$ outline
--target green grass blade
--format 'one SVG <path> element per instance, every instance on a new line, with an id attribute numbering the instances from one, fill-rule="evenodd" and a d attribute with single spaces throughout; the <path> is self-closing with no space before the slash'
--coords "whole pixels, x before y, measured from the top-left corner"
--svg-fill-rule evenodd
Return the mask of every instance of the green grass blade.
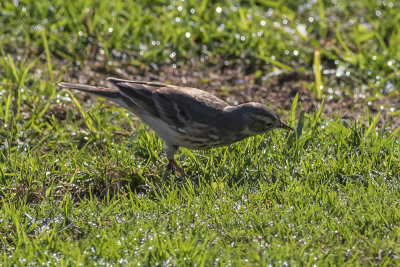
<path id="1" fill-rule="evenodd" d="M 365 133 L 366 138 L 368 135 L 369 137 L 369 134 L 373 131 L 375 134 L 376 132 L 376 126 L 380 117 L 381 113 L 382 112 L 378 112 L 378 113 L 373 120 L 372 123 L 370 123 L 369 127 Z"/>
<path id="2" fill-rule="evenodd" d="M 296 109 L 299 96 L 299 93 L 297 93 L 293 100 L 290 111 L 289 120 L 291 128 L 292 127 L 296 126 L 295 125 Z"/>
<path id="3" fill-rule="evenodd" d="M 311 128 L 314 130 L 315 130 L 316 125 L 322 113 L 325 99 L 323 99 L 319 108 L 315 116 L 314 115 L 314 120 L 313 120 Z"/>
<path id="4" fill-rule="evenodd" d="M 80 104 L 80 103 L 75 97 L 71 91 L 67 90 L 68 93 L 70 97 L 71 97 L 75 104 L 82 116 L 84 120 L 86 125 L 90 131 L 95 132 L 96 132 L 96 130 L 90 117 L 84 110 Z"/>
<path id="5" fill-rule="evenodd" d="M 319 47 L 314 51 L 314 69 L 315 83 L 315 87 L 316 97 L 319 99 L 323 98 L 322 97 L 322 91 L 323 87 L 321 73 L 321 61 L 320 57 L 321 51 Z"/>
<path id="6" fill-rule="evenodd" d="M 54 82 L 53 69 L 52 64 L 51 55 L 48 43 L 46 34 L 46 30 L 44 29 L 41 30 L 41 35 L 43 44 L 45 51 L 47 63 L 49 78 L 52 85 Z"/>

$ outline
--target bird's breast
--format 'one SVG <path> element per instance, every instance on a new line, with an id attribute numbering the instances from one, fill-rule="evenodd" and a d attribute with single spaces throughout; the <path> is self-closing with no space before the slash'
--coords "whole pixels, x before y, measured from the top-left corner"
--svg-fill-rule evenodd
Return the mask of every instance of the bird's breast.
<path id="1" fill-rule="evenodd" d="M 172 125 L 159 118 L 146 114 L 140 114 L 140 118 L 151 128 L 153 129 L 166 144 L 191 149 L 195 149 L 204 150 L 216 147 L 226 146 L 241 140 L 249 136 L 246 131 L 233 131 L 224 127 L 220 127 L 220 125 L 213 125 L 193 122 L 183 127 L 177 127 L 176 125 Z"/>

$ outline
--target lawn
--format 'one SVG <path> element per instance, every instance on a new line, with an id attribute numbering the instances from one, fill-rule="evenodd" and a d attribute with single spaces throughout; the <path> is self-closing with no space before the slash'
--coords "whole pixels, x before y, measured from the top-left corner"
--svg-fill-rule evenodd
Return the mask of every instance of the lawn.
<path id="1" fill-rule="evenodd" d="M 0 265 L 83 265 L 206 266 L 371 265 L 400 266 L 400 194 L 399 185 L 400 163 L 400 48 L 400 1 L 293 1 L 289 3 L 264 0 L 215 2 L 206 0 L 164 1 L 83 0 L 45 1 L 0 1 Z M 126 110 L 100 98 L 58 88 L 54 83 L 66 81 L 105 85 L 106 76 L 162 82 L 196 87 L 212 92 L 232 104 L 256 101 L 274 107 L 285 122 L 296 129 L 293 133 L 276 130 L 225 147 L 203 151 L 181 149 L 176 158 L 185 168 L 186 177 L 166 171 L 167 162 L 162 142 L 157 135 Z"/>

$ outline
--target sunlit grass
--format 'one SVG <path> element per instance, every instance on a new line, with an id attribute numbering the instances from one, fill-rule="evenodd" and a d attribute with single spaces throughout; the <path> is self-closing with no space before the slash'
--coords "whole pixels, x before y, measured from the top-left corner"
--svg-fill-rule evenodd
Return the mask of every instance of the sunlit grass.
<path id="1" fill-rule="evenodd" d="M 130 126 L 131 136 L 120 136 L 114 132 L 125 120 L 122 109 L 110 106 L 107 111 L 99 109 L 100 103 L 89 109 L 87 120 L 97 121 L 99 126 L 95 132 L 89 130 L 84 123 L 64 125 L 63 121 L 49 120 L 48 128 L 37 134 L 22 132 L 17 140 L 10 137 L 2 145 L 1 172 L 1 246 L 5 254 L 2 260 L 5 265 L 20 262 L 79 264 L 107 263 L 160 264 L 245 264 L 252 265 L 266 262 L 278 264 L 302 262 L 327 264 L 356 263 L 395 263 L 400 252 L 397 245 L 399 216 L 398 185 L 400 149 L 398 134 L 375 130 L 376 119 L 372 118 L 370 124 L 337 119 L 329 120 L 320 117 L 320 110 L 313 114 L 304 113 L 295 124 L 297 134 L 290 135 L 278 130 L 262 136 L 247 139 L 231 146 L 203 152 L 183 150 L 176 157 L 186 168 L 187 178 L 166 174 L 162 143 L 153 132 L 148 132 L 142 124 Z M 76 115 L 77 109 L 73 100 L 64 97 L 63 101 Z M 296 112 L 295 102 L 291 114 Z"/>
<path id="2" fill-rule="evenodd" d="M 329 86 L 342 86 L 351 93 L 365 85 L 373 93 L 385 94 L 398 92 L 399 83 L 400 53 L 398 47 L 400 40 L 399 2 L 381 1 L 338 1 L 332 2 L 316 1 L 312 3 L 293 2 L 289 5 L 264 1 L 229 1 L 223 4 L 192 0 L 164 2 L 144 1 L 98 1 L 92 0 L 64 1 L 25 1 L 1 3 L 2 11 L 1 21 L 2 49 L 9 53 L 26 57 L 45 55 L 47 72 L 52 80 L 65 71 L 59 68 L 54 72 L 51 62 L 61 58 L 68 60 L 79 68 L 88 60 L 101 56 L 107 63 L 105 67 L 110 71 L 122 64 L 140 66 L 144 64 L 184 64 L 190 62 L 235 65 L 238 57 L 246 58 L 250 62 L 248 71 L 263 69 L 268 71 L 281 70 L 312 71 L 315 51 L 320 47 L 320 62 L 323 75 L 321 82 Z"/>

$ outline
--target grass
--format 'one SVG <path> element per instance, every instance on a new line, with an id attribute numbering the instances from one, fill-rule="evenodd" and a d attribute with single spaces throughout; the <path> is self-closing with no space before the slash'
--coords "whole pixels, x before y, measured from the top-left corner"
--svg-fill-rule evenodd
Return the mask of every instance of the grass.
<path id="1" fill-rule="evenodd" d="M 367 136 L 368 125 L 346 125 L 341 120 L 332 121 L 318 120 L 313 131 L 313 117 L 304 118 L 304 129 L 301 137 L 292 143 L 290 138 L 279 132 L 262 137 L 251 138 L 230 147 L 195 153 L 185 150 L 178 156 L 185 165 L 190 179 L 175 177 L 161 179 L 166 160 L 157 158 L 162 152 L 162 142 L 141 126 L 136 137 L 129 141 L 114 142 L 110 134 L 89 134 L 72 131 L 67 134 L 61 124 L 41 146 L 20 146 L 10 153 L 12 158 L 2 164 L 2 218 L 0 226 L 4 265 L 20 263 L 81 264 L 109 264 L 128 263 L 149 265 L 162 264 L 247 264 L 253 265 L 267 262 L 280 265 L 304 262 L 320 264 L 354 264 L 375 263 L 396 265 L 400 251 L 397 245 L 399 237 L 398 225 L 400 216 L 398 179 L 399 171 L 399 141 L 398 136 L 370 131 Z M 97 119 L 108 121 L 110 114 Z"/>
<path id="2" fill-rule="evenodd" d="M 150 1 L 19 1 L 0 3 L 0 252 L 0 265 L 200 265 L 384 265 L 399 266 L 400 211 L 399 198 L 400 148 L 398 130 L 386 130 L 398 121 L 399 112 L 373 113 L 367 107 L 359 119 L 351 119 L 333 114 L 329 117 L 322 114 L 323 100 L 315 111 L 303 111 L 298 96 L 294 97 L 291 111 L 280 111 L 297 131 L 292 134 L 277 130 L 227 147 L 204 151 L 181 150 L 176 159 L 186 167 L 187 178 L 165 173 L 166 161 L 161 140 L 126 111 L 101 99 L 95 101 L 60 90 L 52 84 L 76 73 L 89 74 L 84 68 L 100 62 L 104 68 L 100 73 L 115 73 L 118 69 L 133 66 L 130 75 L 142 74 L 143 66 L 204 64 L 217 67 L 221 62 L 229 68 L 241 67 L 256 76 L 295 70 L 302 73 L 316 71 L 310 86 L 321 99 L 329 95 L 328 87 L 353 96 L 361 92 L 369 92 L 369 100 L 398 98 L 400 56 L 398 46 L 400 35 L 399 2 L 347 1 L 284 4 L 266 1 L 214 3 L 193 1 L 163 3 Z"/>

